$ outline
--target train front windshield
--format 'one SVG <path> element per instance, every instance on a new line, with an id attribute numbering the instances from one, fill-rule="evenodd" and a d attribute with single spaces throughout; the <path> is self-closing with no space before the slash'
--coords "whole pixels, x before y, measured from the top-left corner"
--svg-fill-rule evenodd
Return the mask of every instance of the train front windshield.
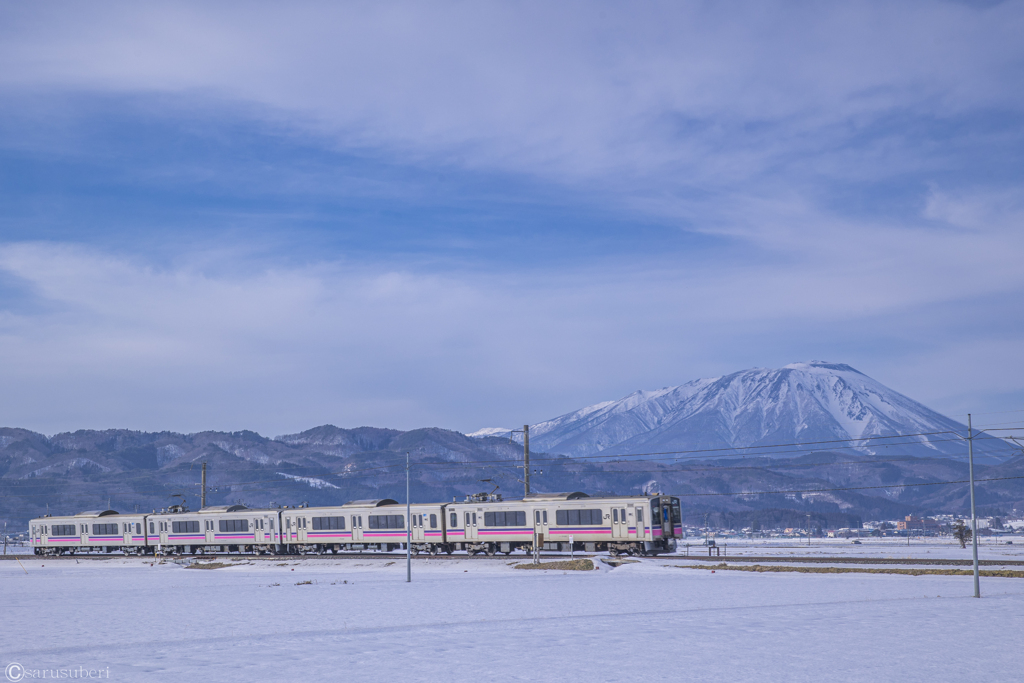
<path id="1" fill-rule="evenodd" d="M 663 537 L 674 537 L 681 536 L 682 527 L 681 522 L 681 510 L 679 498 L 673 497 L 667 497 L 663 498 L 652 498 L 651 502 L 652 514 L 652 519 L 659 521 L 661 524 Z"/>

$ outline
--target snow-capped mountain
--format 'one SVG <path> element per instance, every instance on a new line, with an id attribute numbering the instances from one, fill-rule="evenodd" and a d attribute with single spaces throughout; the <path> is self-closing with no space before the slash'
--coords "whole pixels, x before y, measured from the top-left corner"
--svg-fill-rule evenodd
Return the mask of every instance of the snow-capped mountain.
<path id="1" fill-rule="evenodd" d="M 577 456 L 605 453 L 635 454 L 674 451 L 728 450 L 784 444 L 821 444 L 800 447 L 800 453 L 809 450 L 852 450 L 859 453 L 928 456 L 966 456 L 966 442 L 958 436 L 966 434 L 966 426 L 944 416 L 866 376 L 848 365 L 816 361 L 790 364 L 780 369 L 749 369 L 721 377 L 696 380 L 683 385 L 651 391 L 638 391 L 617 401 L 599 403 L 530 427 L 533 450 Z M 975 440 L 976 453 L 981 457 L 1012 453 L 1006 442 L 987 438 Z M 773 448 L 780 455 L 796 455 L 796 447 Z M 871 438 L 907 435 L 903 438 L 877 439 Z"/>

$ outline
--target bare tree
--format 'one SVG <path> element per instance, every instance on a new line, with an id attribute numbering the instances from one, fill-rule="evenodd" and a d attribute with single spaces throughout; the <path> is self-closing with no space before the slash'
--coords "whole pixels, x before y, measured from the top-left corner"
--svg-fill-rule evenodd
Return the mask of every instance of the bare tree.
<path id="1" fill-rule="evenodd" d="M 965 548 L 967 543 L 972 540 L 972 530 L 967 526 L 963 520 L 955 520 L 953 527 L 953 537 L 959 541 L 962 548 Z"/>

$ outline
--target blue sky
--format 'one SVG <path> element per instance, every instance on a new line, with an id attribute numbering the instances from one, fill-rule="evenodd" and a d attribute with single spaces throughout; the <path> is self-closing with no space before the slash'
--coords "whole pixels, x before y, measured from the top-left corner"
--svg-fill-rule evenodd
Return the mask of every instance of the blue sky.
<path id="1" fill-rule="evenodd" d="M 1024 3 L 758 3 L 716 3 L 475 3 L 138 5 L 10 4 L 0 9 L 0 410 L 4 423 L 52 433 L 76 428 L 253 429 L 272 436 L 322 424 L 469 429 L 540 421 L 597 401 L 731 371 L 815 359 L 845 362 L 950 416 L 1023 408 L 1024 92 Z"/>

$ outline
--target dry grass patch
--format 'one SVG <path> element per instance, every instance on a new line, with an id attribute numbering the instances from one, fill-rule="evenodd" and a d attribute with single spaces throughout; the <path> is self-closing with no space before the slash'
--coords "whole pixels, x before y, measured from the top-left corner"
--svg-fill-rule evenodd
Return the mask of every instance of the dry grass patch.
<path id="1" fill-rule="evenodd" d="M 216 569 L 231 566 L 230 564 L 221 562 L 201 563 L 196 562 L 189 565 L 185 566 L 186 569 Z"/>
<path id="2" fill-rule="evenodd" d="M 516 564 L 515 569 L 529 569 L 562 570 L 587 571 L 596 569 L 591 559 L 580 559 L 576 560 L 549 562 L 537 564 L 530 563 Z"/>

